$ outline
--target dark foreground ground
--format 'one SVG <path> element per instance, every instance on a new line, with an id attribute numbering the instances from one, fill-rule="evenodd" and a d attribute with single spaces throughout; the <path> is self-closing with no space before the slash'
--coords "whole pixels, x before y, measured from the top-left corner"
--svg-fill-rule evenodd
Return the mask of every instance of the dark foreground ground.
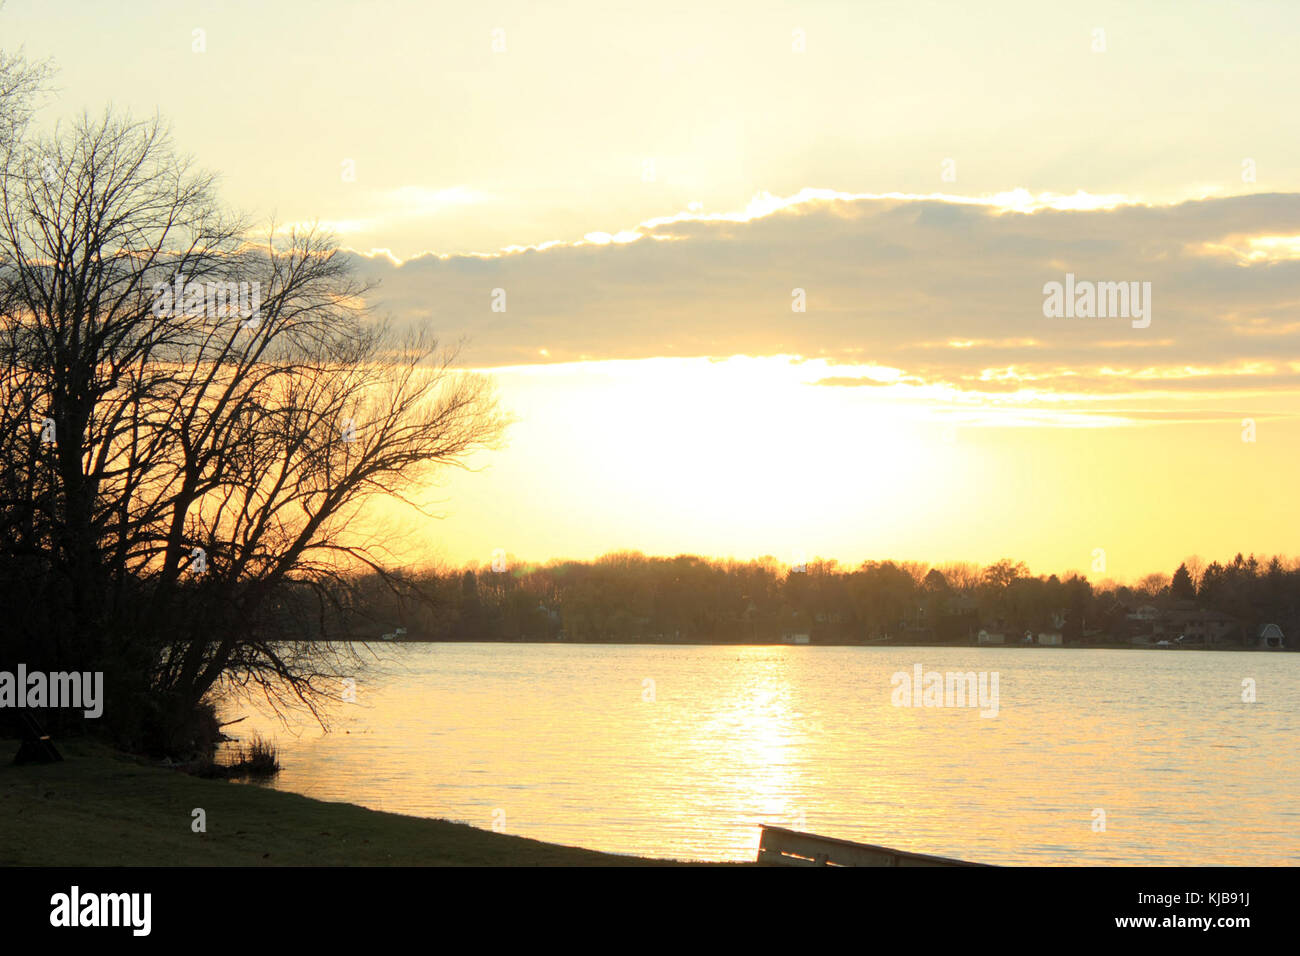
<path id="1" fill-rule="evenodd" d="M 374 811 L 349 804 L 325 802 L 259 787 L 198 778 L 164 769 L 88 741 L 59 742 L 65 761 L 46 765 L 16 767 L 10 763 L 19 743 L 0 739 L 0 866 L 59 866 L 442 865 L 591 866 L 672 865 L 673 861 L 614 855 L 499 834 L 456 823 Z M 206 833 L 192 832 L 193 809 L 206 810 Z"/>

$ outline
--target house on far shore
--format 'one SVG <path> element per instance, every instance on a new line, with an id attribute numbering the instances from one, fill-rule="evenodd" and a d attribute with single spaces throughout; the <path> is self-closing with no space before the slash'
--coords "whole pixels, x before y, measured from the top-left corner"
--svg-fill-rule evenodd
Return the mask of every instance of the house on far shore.
<path id="1" fill-rule="evenodd" d="M 810 644 L 810 634 L 805 632 L 788 632 L 783 635 L 784 642 L 788 644 Z"/>
<path id="2" fill-rule="evenodd" d="M 982 645 L 993 644 L 1003 644 L 1005 640 L 1004 634 L 991 632 L 985 629 L 978 631 L 977 639 L 977 643 Z"/>
<path id="3" fill-rule="evenodd" d="M 1037 643 L 1041 646 L 1063 646 L 1063 637 L 1061 633 L 1057 631 L 1044 631 L 1037 634 Z"/>
<path id="4" fill-rule="evenodd" d="M 1159 609 L 1152 605 L 1142 605 L 1126 615 L 1128 620 L 1146 623 L 1154 622 L 1160 615 Z"/>
<path id="5" fill-rule="evenodd" d="M 1269 623 L 1261 627 L 1254 646 L 1265 649 L 1284 649 L 1284 634 L 1278 625 Z"/>
<path id="6" fill-rule="evenodd" d="M 1215 647 L 1235 644 L 1240 646 L 1241 636 L 1241 624 L 1236 618 L 1217 611 L 1199 608 L 1191 600 L 1177 601 L 1154 622 L 1152 643 L 1158 643 L 1162 640 L 1183 646 Z"/>

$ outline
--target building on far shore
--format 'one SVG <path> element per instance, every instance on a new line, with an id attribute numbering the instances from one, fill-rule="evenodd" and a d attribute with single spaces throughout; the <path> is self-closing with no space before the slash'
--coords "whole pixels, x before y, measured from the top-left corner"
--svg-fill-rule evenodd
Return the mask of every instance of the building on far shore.
<path id="1" fill-rule="evenodd" d="M 1147 604 L 1138 607 L 1134 610 L 1126 615 L 1128 620 L 1146 623 L 1154 622 L 1160 616 L 1160 612 L 1158 608 L 1152 605 Z"/>
<path id="2" fill-rule="evenodd" d="M 1057 631 L 1044 631 L 1037 634 L 1037 643 L 1041 646 L 1063 646 L 1063 635 Z"/>
<path id="3" fill-rule="evenodd" d="M 978 632 L 977 639 L 977 644 L 1003 644 L 1005 641 L 1005 635 L 1001 633 L 991 632 L 986 629 L 983 629 Z"/>
<path id="4" fill-rule="evenodd" d="M 1240 644 L 1241 625 L 1239 621 L 1231 616 L 1217 611 L 1199 608 L 1192 601 L 1178 601 L 1167 610 L 1154 622 L 1152 644 L 1164 640 L 1186 646 L 1204 646 L 1209 647 Z"/>
<path id="5" fill-rule="evenodd" d="M 1262 626 L 1256 639 L 1255 646 L 1266 649 L 1284 649 L 1284 634 L 1278 625 L 1270 623 Z"/>

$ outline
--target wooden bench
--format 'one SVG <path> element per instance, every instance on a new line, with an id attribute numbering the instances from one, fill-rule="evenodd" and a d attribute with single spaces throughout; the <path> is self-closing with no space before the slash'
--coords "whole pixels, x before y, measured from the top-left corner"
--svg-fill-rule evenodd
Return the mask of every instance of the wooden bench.
<path id="1" fill-rule="evenodd" d="M 942 867 L 963 867 L 987 865 L 938 856 L 911 852 L 795 831 L 780 827 L 763 825 L 757 859 L 758 863 L 791 866 Z"/>

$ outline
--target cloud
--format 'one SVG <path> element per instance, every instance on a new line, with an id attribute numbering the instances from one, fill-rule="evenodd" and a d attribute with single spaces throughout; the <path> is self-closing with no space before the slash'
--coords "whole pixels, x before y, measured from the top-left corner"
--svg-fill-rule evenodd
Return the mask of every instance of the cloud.
<path id="1" fill-rule="evenodd" d="M 1300 390 L 1300 194 L 1260 194 L 1148 206 L 1118 197 L 1034 197 L 1021 190 L 983 199 L 936 196 L 865 196 L 808 189 L 790 198 L 761 197 L 738 213 L 684 212 L 585 239 L 480 255 L 426 255 L 399 263 L 388 257 L 355 256 L 360 273 L 382 282 L 372 301 L 400 324 L 428 325 L 445 340 L 469 339 L 468 361 L 480 366 L 618 358 L 793 354 L 898 369 L 897 385 L 929 383 L 975 392 L 1003 393 L 1025 388 L 1048 392 L 1238 391 L 1251 388 Z M 1094 282 L 1151 282 L 1153 309 L 1149 328 L 1133 328 L 1128 318 L 1044 318 L 1044 286 L 1069 274 Z M 491 311 L 495 289 L 505 290 L 506 312 Z M 879 384 L 848 375 L 821 384 Z M 807 311 L 791 310 L 800 289 Z"/>

